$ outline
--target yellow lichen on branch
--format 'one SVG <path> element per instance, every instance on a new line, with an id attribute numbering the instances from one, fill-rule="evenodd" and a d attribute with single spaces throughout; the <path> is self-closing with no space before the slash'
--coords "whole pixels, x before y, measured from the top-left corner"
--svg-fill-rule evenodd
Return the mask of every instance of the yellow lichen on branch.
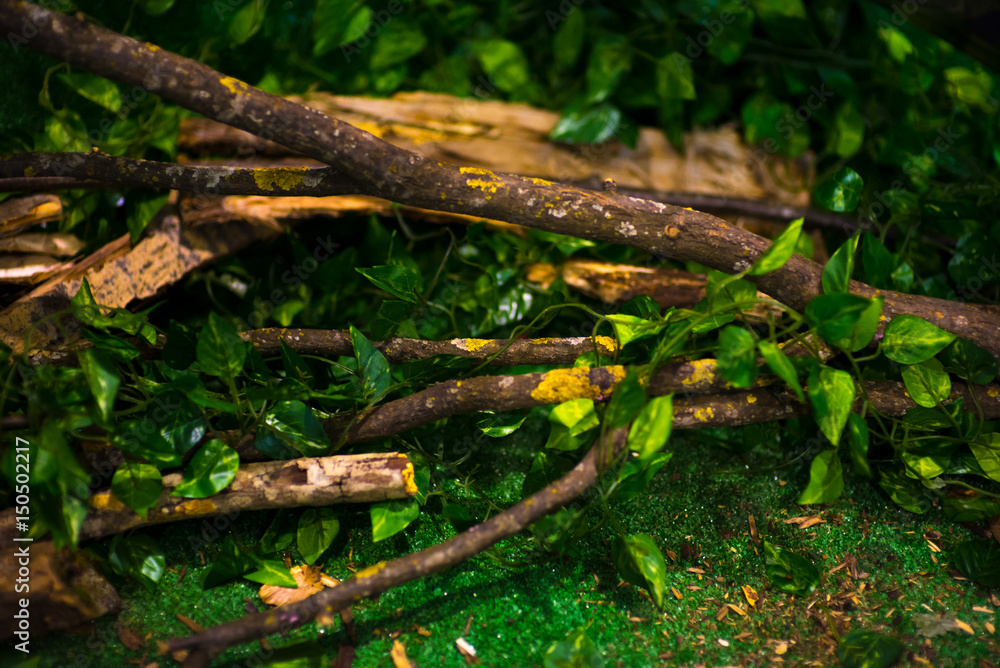
<path id="1" fill-rule="evenodd" d="M 559 369 L 547 372 L 540 383 L 531 393 L 532 398 L 544 404 L 556 404 L 576 398 L 589 398 L 597 400 L 601 400 L 610 388 L 603 388 L 592 381 L 590 367 L 578 367 L 569 369 Z M 625 368 L 619 365 L 604 368 L 614 376 L 612 388 L 620 382 L 625 376 Z"/>

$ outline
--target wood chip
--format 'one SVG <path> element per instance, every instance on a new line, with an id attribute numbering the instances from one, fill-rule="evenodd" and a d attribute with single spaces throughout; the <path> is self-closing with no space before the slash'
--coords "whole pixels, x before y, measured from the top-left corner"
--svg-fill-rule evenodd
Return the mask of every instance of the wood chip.
<path id="1" fill-rule="evenodd" d="M 798 526 L 802 529 L 806 529 L 819 524 L 826 523 L 826 520 L 818 514 L 815 515 L 803 516 L 785 519 L 782 523 L 789 524 L 793 524 Z"/>
<path id="2" fill-rule="evenodd" d="M 455 644 L 459 651 L 465 659 L 468 664 L 478 664 L 479 662 L 477 655 L 476 649 L 462 637 L 456 639 Z"/>
<path id="3" fill-rule="evenodd" d="M 406 654 L 405 647 L 399 640 L 394 640 L 392 649 L 390 654 L 394 668 L 414 668 L 414 664 L 409 660 Z"/>
<path id="4" fill-rule="evenodd" d="M 965 622 L 960 620 L 956 619 L 954 621 L 956 626 L 961 630 L 971 635 L 975 635 L 975 632 L 971 626 Z"/>
<path id="5" fill-rule="evenodd" d="M 193 620 L 180 613 L 175 614 L 176 619 L 186 626 L 188 628 L 193 631 L 197 633 L 204 631 L 204 627 L 203 627 Z"/>
<path id="6" fill-rule="evenodd" d="M 741 588 L 745 598 L 750 606 L 754 608 L 756 607 L 756 604 L 759 600 L 759 596 L 757 592 L 751 587 L 747 585 L 743 585 Z"/>
<path id="7" fill-rule="evenodd" d="M 680 591 L 676 588 L 675 587 L 671 587 L 671 591 L 675 598 L 679 600 L 683 600 L 683 596 Z"/>

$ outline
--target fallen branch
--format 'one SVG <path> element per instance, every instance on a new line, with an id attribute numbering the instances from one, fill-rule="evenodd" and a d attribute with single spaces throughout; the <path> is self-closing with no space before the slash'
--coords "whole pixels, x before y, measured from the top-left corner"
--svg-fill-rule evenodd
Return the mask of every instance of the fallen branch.
<path id="1" fill-rule="evenodd" d="M 206 667 L 212 656 L 231 646 L 303 625 L 322 615 L 331 615 L 358 601 L 384 592 L 396 586 L 440 572 L 463 562 L 502 540 L 515 534 L 578 497 L 594 483 L 625 445 L 627 429 L 622 428 L 607 434 L 596 442 L 579 463 L 564 477 L 504 512 L 444 542 L 411 555 L 369 567 L 337 586 L 323 591 L 305 600 L 214 627 L 193 636 L 170 640 L 167 648 L 168 652 L 191 651 L 182 664 L 187 668 Z"/>
<path id="2" fill-rule="evenodd" d="M 413 468 L 406 456 L 398 453 L 375 453 L 368 454 L 262 462 L 239 467 L 233 484 L 209 498 L 197 499 L 171 496 L 171 492 L 183 480 L 181 472 L 163 476 L 163 490 L 158 501 L 142 517 L 127 507 L 108 490 L 96 492 L 88 498 L 89 509 L 80 531 L 79 540 L 94 539 L 144 526 L 253 510 L 307 506 L 324 506 L 343 503 L 366 503 L 411 497 L 416 493 Z M 16 535 L 14 507 L 0 513 L 0 535 L 6 540 Z"/>

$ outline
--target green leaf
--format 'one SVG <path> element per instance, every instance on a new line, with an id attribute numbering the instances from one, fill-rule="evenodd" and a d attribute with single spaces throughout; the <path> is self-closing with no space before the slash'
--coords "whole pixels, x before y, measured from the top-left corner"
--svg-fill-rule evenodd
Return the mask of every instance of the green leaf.
<path id="1" fill-rule="evenodd" d="M 752 334 L 744 329 L 734 326 L 726 326 L 719 335 L 718 364 L 721 375 L 735 387 L 740 388 L 750 388 L 757 374 L 756 355 L 756 344 Z"/>
<path id="2" fill-rule="evenodd" d="M 142 517 L 146 517 L 147 510 L 156 503 L 162 490 L 162 476 L 156 468 L 150 465 L 137 462 L 126 461 L 119 466 L 112 479 L 112 491 L 115 497 Z"/>
<path id="3" fill-rule="evenodd" d="M 474 42 L 473 50 L 482 68 L 498 88 L 506 92 L 514 92 L 528 84 L 530 80 L 530 69 L 528 61 L 522 50 L 516 43 L 502 39 L 490 39 Z"/>
<path id="4" fill-rule="evenodd" d="M 797 503 L 802 504 L 828 503 L 837 499 L 842 493 L 844 485 L 841 462 L 836 449 L 823 450 L 813 459 L 810 469 L 810 480 L 806 488 L 799 497 Z"/>
<path id="5" fill-rule="evenodd" d="M 862 262 L 867 282 L 871 286 L 882 289 L 888 288 L 889 277 L 894 268 L 894 258 L 882 242 L 873 234 L 869 232 L 862 237 Z"/>
<path id="6" fill-rule="evenodd" d="M 886 327 L 881 349 L 889 359 L 904 364 L 916 364 L 928 360 L 955 340 L 956 336 L 916 316 L 906 314 L 895 317 Z"/>
<path id="7" fill-rule="evenodd" d="M 615 387 L 612 397 L 606 408 L 604 417 L 608 429 L 616 429 L 629 423 L 645 406 L 647 397 L 645 389 L 639 380 L 638 374 L 635 369 L 630 369 L 623 380 Z"/>
<path id="8" fill-rule="evenodd" d="M 235 479 L 239 464 L 239 457 L 237 452 L 218 439 L 211 439 L 196 452 L 187 466 L 182 481 L 172 490 L 171 495 L 193 498 L 204 498 L 222 491 Z"/>
<path id="9" fill-rule="evenodd" d="M 981 434 L 975 439 L 968 444 L 980 466 L 989 478 L 1000 483 L 1000 433 L 995 433 Z"/>
<path id="10" fill-rule="evenodd" d="M 383 354 L 373 346 L 371 342 L 358 330 L 351 324 L 350 329 L 351 339 L 358 365 L 358 370 L 362 380 L 362 393 L 365 400 L 373 403 L 378 401 L 386 394 L 392 383 L 389 365 Z"/>
<path id="11" fill-rule="evenodd" d="M 979 540 L 970 540 L 957 545 L 954 549 L 952 556 L 952 561 L 957 569 L 966 577 L 985 587 L 995 588 L 1000 586 L 1000 546 L 994 541 L 986 542 Z"/>
<path id="12" fill-rule="evenodd" d="M 232 324 L 212 311 L 199 335 L 196 350 L 197 360 L 203 372 L 227 380 L 233 379 L 241 370 L 246 359 L 248 343 L 239 336 Z"/>
<path id="13" fill-rule="evenodd" d="M 769 579 L 774 587 L 784 592 L 797 595 L 807 595 L 813 592 L 821 579 L 819 571 L 811 561 L 790 550 L 776 546 L 765 540 L 764 545 L 766 571 Z"/>
<path id="14" fill-rule="evenodd" d="M 180 465 L 182 461 L 181 454 L 177 452 L 171 443 L 167 442 L 149 421 L 142 421 L 135 420 L 122 423 L 116 427 L 113 442 L 116 447 L 124 452 L 143 459 L 160 469 L 176 467 Z"/>
<path id="15" fill-rule="evenodd" d="M 152 537 L 142 534 L 138 534 L 126 538 L 121 535 L 116 535 L 112 540 L 109 550 L 108 559 L 114 571 L 121 575 L 134 578 L 143 584 L 147 591 L 153 592 L 166 570 L 164 553 L 158 544 Z"/>
<path id="16" fill-rule="evenodd" d="M 59 79 L 78 94 L 90 101 L 112 112 L 118 112 L 123 104 L 119 88 L 114 82 L 99 76 L 87 73 L 79 73 L 73 74 L 61 73 L 57 75 Z"/>
<path id="17" fill-rule="evenodd" d="M 853 413 L 848 416 L 848 431 L 850 439 L 850 445 L 849 452 L 855 471 L 867 477 L 872 478 L 870 466 L 867 458 L 870 436 L 866 421 L 859 415 Z"/>
<path id="18" fill-rule="evenodd" d="M 860 195 L 863 189 L 863 179 L 853 170 L 847 167 L 843 167 L 817 186 L 814 191 L 813 198 L 816 205 L 837 212 L 850 212 L 855 210 L 858 204 Z"/>
<path id="19" fill-rule="evenodd" d="M 296 536 L 298 549 L 304 561 L 311 565 L 330 547 L 339 532 L 340 525 L 333 508 L 310 508 L 304 511 L 300 517 Z"/>
<path id="20" fill-rule="evenodd" d="M 324 55 L 342 44 L 352 40 L 344 40 L 340 37 L 346 32 L 345 27 L 349 25 L 354 15 L 355 0 L 317 0 L 315 9 L 313 13 L 311 28 L 314 39 L 312 52 L 315 57 Z"/>
<path id="21" fill-rule="evenodd" d="M 666 585 L 666 565 L 662 554 L 651 537 L 641 532 L 615 541 L 612 551 L 615 565 L 622 578 L 632 584 L 643 588 L 648 591 L 659 608 L 663 608 Z"/>
<path id="22" fill-rule="evenodd" d="M 942 363 L 936 359 L 932 358 L 921 363 L 912 365 L 903 365 L 901 369 L 902 377 L 907 391 L 910 396 L 918 405 L 931 408 L 945 401 L 951 392 L 951 383 L 949 375 L 945 372 Z"/>
<path id="23" fill-rule="evenodd" d="M 823 366 L 814 368 L 810 376 L 808 391 L 815 418 L 822 432 L 833 445 L 837 445 L 851 409 L 855 395 L 855 389 L 853 379 L 849 373 Z"/>
<path id="24" fill-rule="evenodd" d="M 580 626 L 570 633 L 565 640 L 554 643 L 547 650 L 543 659 L 543 668 L 601 668 L 605 665 L 603 657 L 598 648 L 586 634 L 587 626 Z M 583 14 L 582 10 L 572 13 Z"/>
<path id="25" fill-rule="evenodd" d="M 800 218 L 791 222 L 773 242 L 771 246 L 754 262 L 746 273 L 750 275 L 762 275 L 778 269 L 785 264 L 794 252 L 800 237 L 804 218 Z"/>
<path id="26" fill-rule="evenodd" d="M 780 348 L 775 343 L 768 341 L 759 341 L 758 348 L 763 358 L 771 370 L 793 389 L 800 399 L 804 401 L 805 397 L 799 381 L 797 372 L 793 364 Z"/>
<path id="27" fill-rule="evenodd" d="M 661 452 L 650 455 L 647 459 L 639 456 L 634 456 L 626 460 L 618 475 L 618 483 L 615 493 L 615 498 L 620 502 L 626 502 L 647 491 L 650 482 L 660 469 L 672 459 L 673 452 Z"/>
<path id="28" fill-rule="evenodd" d="M 204 416 L 194 403 L 177 392 L 169 392 L 162 396 L 171 403 L 166 404 L 175 407 L 162 422 L 160 429 L 160 434 L 172 447 L 178 453 L 184 454 L 200 442 L 206 433 L 206 426 Z"/>
<path id="29" fill-rule="evenodd" d="M 419 517 L 419 506 L 415 498 L 404 500 L 390 500 L 372 504 L 370 511 L 372 524 L 373 541 L 377 542 L 396 534 L 401 531 Z"/>
<path id="30" fill-rule="evenodd" d="M 614 136 L 622 122 L 622 115 L 620 109 L 609 103 L 605 102 L 600 104 L 583 108 L 567 108 L 560 119 L 549 133 L 549 140 L 580 144 L 587 143 L 601 143 Z"/>
<path id="31" fill-rule="evenodd" d="M 549 413 L 549 421 L 552 425 L 549 437 L 545 447 L 560 450 L 574 450 L 585 444 L 585 433 L 599 425 L 599 419 L 595 410 L 593 400 L 589 398 L 577 398 L 558 405 Z"/>
<path id="32" fill-rule="evenodd" d="M 257 570 L 242 575 L 245 579 L 265 585 L 269 585 L 292 588 L 297 588 L 298 584 L 289 569 L 285 568 L 282 561 L 274 560 L 260 560 Z"/>
<path id="33" fill-rule="evenodd" d="M 838 293 L 814 297 L 807 305 L 805 312 L 806 319 L 822 338 L 835 347 L 851 352 L 855 352 L 867 346 L 875 336 L 884 300 L 882 296 L 869 299 L 855 295 Z"/>
<path id="34" fill-rule="evenodd" d="M 384 25 L 374 44 L 370 65 L 372 71 L 384 70 L 408 60 L 422 51 L 427 43 L 427 38 L 419 27 L 402 16 L 395 16 Z"/>
<path id="35" fill-rule="evenodd" d="M 133 245 L 138 242 L 143 232 L 166 204 L 169 194 L 140 197 L 130 200 L 131 208 L 126 222 L 130 233 L 130 241 Z"/>
<path id="36" fill-rule="evenodd" d="M 102 419 L 107 421 L 110 417 L 120 383 L 120 377 L 113 363 L 105 353 L 94 349 L 84 349 L 77 352 L 81 368 L 97 403 Z"/>
<path id="37" fill-rule="evenodd" d="M 848 293 L 854 265 L 854 257 L 861 234 L 857 233 L 839 247 L 824 267 L 822 274 L 822 286 L 824 294 Z"/>
<path id="38" fill-rule="evenodd" d="M 140 6 L 145 13 L 151 16 L 158 16 L 169 10 L 174 4 L 175 0 L 138 0 L 137 4 Z"/>
<path id="39" fill-rule="evenodd" d="M 561 26 L 557 30 L 553 39 L 553 53 L 556 64 L 559 68 L 566 69 L 575 63 L 579 56 L 584 40 L 586 32 L 586 16 L 584 11 L 577 11 L 573 8 L 569 13 Z"/>
<path id="40" fill-rule="evenodd" d="M 661 100 L 681 99 L 686 100 L 696 99 L 694 78 L 690 60 L 681 53 L 673 52 L 662 57 L 656 61 L 656 80 L 657 94 Z"/>
<path id="41" fill-rule="evenodd" d="M 932 508 L 932 500 L 923 486 L 916 482 L 907 478 L 904 474 L 883 470 L 879 483 L 883 490 L 901 507 L 910 512 L 917 514 L 925 513 Z"/>
<path id="42" fill-rule="evenodd" d="M 271 554 L 286 549 L 296 540 L 296 525 L 292 509 L 281 509 L 275 515 L 271 523 L 259 541 L 257 549 L 262 554 Z"/>
<path id="43" fill-rule="evenodd" d="M 986 384 L 990 382 L 997 376 L 998 370 L 997 361 L 989 351 L 966 339 L 956 337 L 954 341 L 941 352 L 940 357 L 946 371 L 976 384 Z"/>
<path id="44" fill-rule="evenodd" d="M 418 287 L 420 276 L 415 269 L 399 265 L 379 265 L 368 268 L 356 268 L 356 271 L 366 277 L 377 287 L 404 301 L 416 304 L 420 300 L 415 293 Z"/>
<path id="45" fill-rule="evenodd" d="M 232 42 L 238 45 L 244 43 L 257 33 L 263 24 L 266 12 L 266 2 L 262 0 L 252 0 L 235 14 L 227 30 L 227 34 Z"/>
<path id="46" fill-rule="evenodd" d="M 257 568 L 258 562 L 254 555 L 248 553 L 241 544 L 236 541 L 232 535 L 227 535 L 222 542 L 213 552 L 209 561 L 209 567 L 203 574 L 200 584 L 203 589 L 211 588 L 230 581 L 247 573 Z"/>
<path id="47" fill-rule="evenodd" d="M 945 497 L 941 499 L 942 508 L 946 517 L 951 521 L 956 523 L 969 522 L 977 522 L 991 518 L 1000 514 L 1000 503 L 990 498 L 983 496 L 973 497 Z"/>
<path id="48" fill-rule="evenodd" d="M 554 452 L 543 449 L 537 452 L 530 468 L 522 484 L 521 495 L 525 498 L 539 491 L 560 478 L 575 466 L 575 462 Z"/>
<path id="49" fill-rule="evenodd" d="M 281 402 L 272 407 L 264 419 L 264 425 L 280 442 L 307 457 L 325 456 L 331 451 L 332 445 L 326 432 L 311 410 L 301 401 L 294 400 Z"/>
<path id="50" fill-rule="evenodd" d="M 337 46 L 342 46 L 357 41 L 363 37 L 372 20 L 373 14 L 373 10 L 368 6 L 364 4 L 353 16 L 347 24 Z"/>
<path id="51" fill-rule="evenodd" d="M 834 120 L 834 126 L 829 138 L 829 148 L 832 153 L 843 158 L 848 158 L 856 154 L 862 147 L 864 140 L 866 117 L 858 107 L 859 103 L 853 99 L 849 99 L 838 107 Z"/>
<path id="52" fill-rule="evenodd" d="M 895 663 L 902 655 L 905 649 L 904 645 L 896 639 L 882 635 L 872 630 L 857 629 L 847 633 L 841 637 L 837 650 L 837 656 L 842 668 L 887 668 Z"/>
<path id="53" fill-rule="evenodd" d="M 504 437 L 509 435 L 519 429 L 527 417 L 527 413 L 519 416 L 513 413 L 499 413 L 483 419 L 477 423 L 477 427 L 486 435 L 495 438 Z"/>
<path id="54" fill-rule="evenodd" d="M 598 40 L 591 51 L 586 72 L 587 92 L 587 103 L 598 103 L 604 101 L 617 86 L 621 78 L 631 68 L 632 48 L 625 36 L 617 34 L 611 34 Z"/>
<path id="55" fill-rule="evenodd" d="M 668 441 L 672 428 L 672 419 L 673 415 L 672 404 L 673 394 L 655 397 L 649 401 L 631 425 L 628 437 L 628 448 L 638 454 L 640 462 L 648 460 L 662 449 Z"/>

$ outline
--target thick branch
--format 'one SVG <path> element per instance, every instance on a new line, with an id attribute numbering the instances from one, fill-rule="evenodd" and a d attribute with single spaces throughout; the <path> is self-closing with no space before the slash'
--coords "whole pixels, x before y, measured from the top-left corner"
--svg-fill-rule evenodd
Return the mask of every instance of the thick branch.
<path id="1" fill-rule="evenodd" d="M 157 503 L 143 517 L 124 505 L 108 490 L 97 492 L 88 499 L 90 508 L 80 531 L 80 540 L 93 539 L 148 525 L 263 509 L 305 506 L 323 506 L 342 503 L 365 503 L 409 497 L 416 493 L 412 466 L 404 454 L 392 453 L 369 454 L 263 462 L 241 466 L 232 485 L 210 498 L 198 499 L 171 496 L 172 491 L 182 480 L 182 474 L 176 473 L 163 476 L 164 488 Z M 0 513 L 0 535 L 7 537 L 16 536 L 14 507 Z"/>
<path id="2" fill-rule="evenodd" d="M 111 155 L 94 151 L 90 153 L 47 153 L 7 155 L 0 162 L 0 178 L 10 179 L 30 175 L 40 178 L 72 177 L 83 181 L 92 180 L 116 187 L 160 188 L 218 195 L 303 196 L 325 196 L 358 193 L 358 186 L 350 179 L 331 168 L 284 167 L 276 168 L 241 168 L 210 166 L 187 166 Z"/>
<path id="3" fill-rule="evenodd" d="M 529 178 L 494 173 L 484 169 L 458 168 L 400 149 L 343 122 L 222 75 L 204 65 L 72 17 L 13 0 L 0 0 L 0 31 L 18 31 L 25 21 L 37 26 L 37 36 L 29 41 L 29 47 L 121 83 L 140 87 L 208 117 L 258 135 L 262 133 L 293 150 L 331 165 L 356 179 L 362 194 L 376 195 L 403 204 L 492 218 L 552 232 L 631 246 L 677 260 L 694 261 L 728 273 L 744 270 L 768 248 L 771 242 L 704 213 L 614 193 L 589 191 Z M 851 291 L 864 296 L 884 295 L 886 319 L 908 312 L 975 342 L 1000 358 L 1000 317 L 966 304 L 879 290 L 854 282 Z M 782 268 L 753 279 L 764 292 L 798 311 L 821 292 L 821 266 L 796 254 Z"/>
<path id="4" fill-rule="evenodd" d="M 211 656 L 230 646 L 296 627 L 315 619 L 321 613 L 332 614 L 362 599 L 374 596 L 401 584 L 437 573 L 463 562 L 502 540 L 515 534 L 579 496 L 596 481 L 599 474 L 625 444 L 627 430 L 622 428 L 608 434 L 597 442 L 579 463 L 564 477 L 511 508 L 449 540 L 411 555 L 370 567 L 337 586 L 323 591 L 299 603 L 284 606 L 215 627 L 191 637 L 173 639 L 169 644 L 169 651 L 194 650 L 184 666 L 204 666 Z"/>

